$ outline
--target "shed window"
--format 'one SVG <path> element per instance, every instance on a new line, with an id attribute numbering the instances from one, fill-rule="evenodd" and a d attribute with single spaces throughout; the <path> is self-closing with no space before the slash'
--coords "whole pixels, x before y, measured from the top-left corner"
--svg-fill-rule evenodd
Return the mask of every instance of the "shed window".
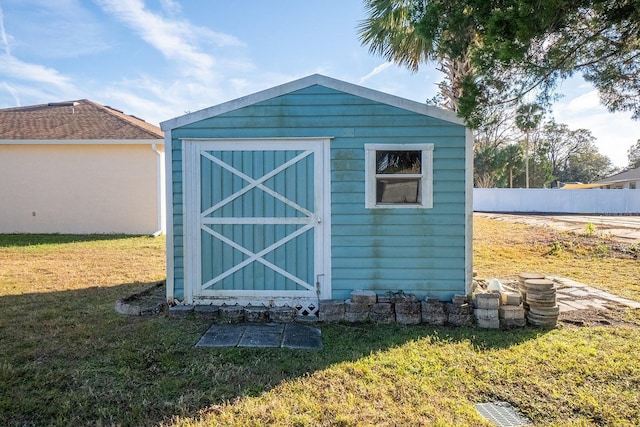
<path id="1" fill-rule="evenodd" d="M 433 144 L 365 144 L 365 172 L 366 178 L 365 199 L 367 208 L 432 208 L 432 162 Z"/>

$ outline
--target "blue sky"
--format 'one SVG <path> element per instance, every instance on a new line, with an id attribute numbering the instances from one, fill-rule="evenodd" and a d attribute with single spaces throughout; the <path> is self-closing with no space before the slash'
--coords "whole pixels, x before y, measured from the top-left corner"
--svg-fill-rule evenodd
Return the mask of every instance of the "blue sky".
<path id="1" fill-rule="evenodd" d="M 359 43 L 355 27 L 365 17 L 362 2 L 357 0 L 93 0 L 0 0 L 0 108 L 86 98 L 156 123 L 312 74 L 318 73 L 421 102 L 434 96 L 441 76 L 432 66 L 424 66 L 416 75 L 369 54 L 368 49 Z M 599 105 L 597 96 L 592 87 L 577 78 L 563 85 L 564 98 L 553 107 L 556 120 L 575 128 L 589 128 L 598 139 L 600 152 L 610 157 L 617 166 L 627 166 L 627 148 L 640 138 L 640 123 L 632 121 L 629 114 L 611 114 Z"/>

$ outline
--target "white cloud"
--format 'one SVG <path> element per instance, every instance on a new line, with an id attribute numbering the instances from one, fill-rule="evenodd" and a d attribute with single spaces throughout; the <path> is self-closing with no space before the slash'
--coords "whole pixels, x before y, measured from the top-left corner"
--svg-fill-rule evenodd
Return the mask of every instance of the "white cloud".
<path id="1" fill-rule="evenodd" d="M 73 87 L 69 78 L 63 75 L 56 70 L 52 68 L 37 64 L 29 63 L 16 58 L 12 55 L 9 41 L 9 37 L 6 32 L 4 24 L 4 15 L 2 7 L 0 5 L 0 41 L 2 44 L 2 52 L 0 52 L 0 75 L 6 78 L 45 84 L 52 85 L 56 88 L 63 91 L 71 91 Z M 3 85 L 11 94 L 14 99 L 19 102 L 18 92 L 5 81 Z"/>
<path id="2" fill-rule="evenodd" d="M 11 50 L 4 24 L 4 14 L 3 9 L 1 3 L 0 6 L 0 41 L 2 44 L 2 48 L 5 54 L 5 55 L 10 56 L 11 54 Z"/>
<path id="3" fill-rule="evenodd" d="M 78 0 L 32 0 L 8 1 L 8 10 L 5 17 L 15 39 L 8 35 L 10 40 L 15 42 L 10 53 L 18 57 L 59 58 L 71 58 L 103 51 L 108 48 L 108 38 L 105 33 L 104 26 L 84 3 Z"/>
<path id="4" fill-rule="evenodd" d="M 379 74 L 392 65 L 394 65 L 390 62 L 386 62 L 376 67 L 369 73 L 363 77 L 359 79 L 358 84 L 362 84 L 364 83 L 371 78 Z"/>
<path id="5" fill-rule="evenodd" d="M 0 58 L 0 74 L 14 79 L 50 84 L 55 86 L 60 89 L 69 90 L 73 87 L 69 78 L 59 73 L 57 70 L 37 64 L 33 64 L 25 62 L 8 55 L 2 55 Z"/>
<path id="6" fill-rule="evenodd" d="M 168 60 L 177 62 L 181 64 L 183 74 L 204 81 L 209 81 L 214 71 L 215 57 L 199 48 L 200 44 L 212 43 L 218 46 L 243 46 L 242 42 L 234 36 L 212 31 L 207 28 L 199 27 L 175 18 L 167 19 L 146 9 L 144 3 L 140 0 L 130 0 L 125 2 L 118 0 L 97 0 L 98 4 L 108 13 L 112 14 L 138 33 L 140 37 L 164 55 Z"/>
<path id="7" fill-rule="evenodd" d="M 626 167 L 628 163 L 627 152 L 628 148 L 640 138 L 640 122 L 632 120 L 630 113 L 610 113 L 600 102 L 598 93 L 594 86 L 580 77 L 576 76 L 563 82 L 560 91 L 566 95 L 553 105 L 553 116 L 557 122 L 566 124 L 572 129 L 588 129 L 596 139 L 596 144 L 600 153 L 609 157 L 617 167 Z"/>
<path id="8" fill-rule="evenodd" d="M 108 88 L 104 94 L 104 98 L 99 101 L 104 104 L 113 106 L 113 107 L 123 111 L 126 114 L 132 114 L 148 122 L 158 125 L 158 123 L 172 116 L 173 112 L 172 108 L 164 102 L 152 101 L 148 96 L 140 96 L 126 89 L 112 88 Z"/>
<path id="9" fill-rule="evenodd" d="M 107 87 L 102 89 L 97 95 L 96 101 L 114 106 L 128 114 L 133 114 L 149 122 L 156 124 L 174 117 L 226 101 L 218 85 L 208 85 L 188 79 L 177 79 L 171 82 L 161 81 L 150 75 L 145 75 L 134 79 L 129 79 L 113 82 Z"/>
<path id="10" fill-rule="evenodd" d="M 600 103 L 599 96 L 597 90 L 592 90 L 571 100 L 566 106 L 567 112 L 575 114 L 578 114 L 596 109 L 600 107 Z"/>

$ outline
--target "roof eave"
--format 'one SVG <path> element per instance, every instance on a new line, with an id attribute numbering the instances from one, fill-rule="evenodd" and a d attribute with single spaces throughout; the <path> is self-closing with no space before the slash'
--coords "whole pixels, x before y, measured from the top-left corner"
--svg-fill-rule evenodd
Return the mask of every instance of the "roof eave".
<path id="1" fill-rule="evenodd" d="M 157 139 L 0 139 L 0 145 L 146 145 L 153 144 L 164 145 L 164 140 L 162 137 Z"/>

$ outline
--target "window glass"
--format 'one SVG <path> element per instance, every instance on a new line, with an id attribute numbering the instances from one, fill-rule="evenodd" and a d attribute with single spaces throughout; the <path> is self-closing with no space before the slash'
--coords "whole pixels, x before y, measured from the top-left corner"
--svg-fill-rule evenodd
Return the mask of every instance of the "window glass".
<path id="1" fill-rule="evenodd" d="M 421 151 L 376 151 L 376 174 L 421 174 Z"/>
<path id="2" fill-rule="evenodd" d="M 398 204 L 407 203 L 416 204 L 420 203 L 420 178 L 400 179 L 385 179 L 379 178 L 376 183 L 376 203 L 386 204 L 384 203 Z"/>

